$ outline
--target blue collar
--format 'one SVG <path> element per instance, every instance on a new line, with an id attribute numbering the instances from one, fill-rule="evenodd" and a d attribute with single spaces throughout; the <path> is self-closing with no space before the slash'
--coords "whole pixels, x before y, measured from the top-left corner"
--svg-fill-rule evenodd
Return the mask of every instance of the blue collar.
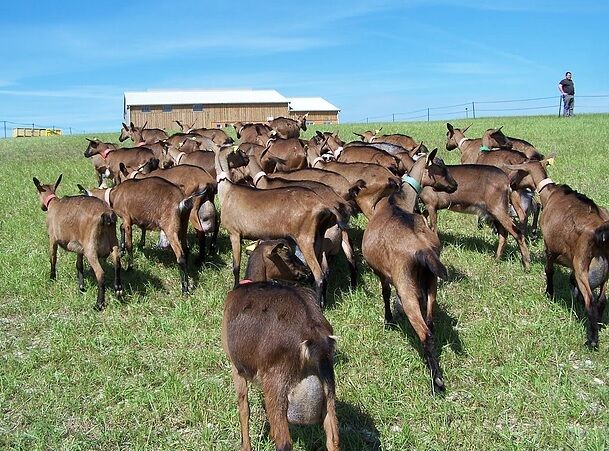
<path id="1" fill-rule="evenodd" d="M 401 179 L 402 181 L 403 182 L 408 184 L 418 193 L 416 194 L 420 194 L 422 187 L 420 183 L 415 179 L 412 177 L 408 175 L 403 175 Z"/>

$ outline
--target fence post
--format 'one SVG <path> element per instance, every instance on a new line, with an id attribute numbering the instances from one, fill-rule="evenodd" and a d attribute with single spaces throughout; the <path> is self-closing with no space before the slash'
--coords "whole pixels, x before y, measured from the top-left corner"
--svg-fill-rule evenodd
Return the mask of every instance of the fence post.
<path id="1" fill-rule="evenodd" d="M 427 120 L 429 123 L 430 119 L 430 108 L 427 108 Z"/>
<path id="2" fill-rule="evenodd" d="M 69 127 L 69 134 L 72 135 L 72 129 L 73 128 Z"/>
<path id="3" fill-rule="evenodd" d="M 470 118 L 469 117 L 468 112 L 468 107 L 465 107 L 466 119 Z"/>
<path id="4" fill-rule="evenodd" d="M 395 122 L 395 113 L 392 113 L 392 122 Z"/>
<path id="5" fill-rule="evenodd" d="M 7 132 L 6 125 L 6 121 L 3 121 L 4 127 L 4 138 L 7 138 Z"/>
<path id="6" fill-rule="evenodd" d="M 368 116 L 366 119 L 366 123 L 370 122 L 369 121 L 368 118 L 369 120 Z"/>
<path id="7" fill-rule="evenodd" d="M 558 114 L 558 117 L 561 117 L 561 112 L 562 102 L 563 104 L 562 100 L 562 96 L 559 96 Z"/>
<path id="8" fill-rule="evenodd" d="M 475 111 L 475 105 L 473 101 L 472 102 L 472 116 L 474 120 L 476 118 Z"/>

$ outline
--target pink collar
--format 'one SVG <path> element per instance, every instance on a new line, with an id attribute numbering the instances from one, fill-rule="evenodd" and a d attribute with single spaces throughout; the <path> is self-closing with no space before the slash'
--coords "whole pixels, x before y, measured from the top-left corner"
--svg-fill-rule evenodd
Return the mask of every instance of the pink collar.
<path id="1" fill-rule="evenodd" d="M 255 187 L 256 186 L 258 182 L 262 177 L 266 176 L 266 174 L 264 171 L 260 171 L 253 177 L 253 182 Z"/>
<path id="2" fill-rule="evenodd" d="M 143 146 L 147 144 L 145 141 L 142 141 L 138 143 L 137 142 L 136 147 L 138 147 Z"/>
<path id="3" fill-rule="evenodd" d="M 54 194 L 52 194 L 46 198 L 43 202 L 44 207 L 48 210 L 49 203 L 54 199 L 58 197 Z"/>
<path id="4" fill-rule="evenodd" d="M 100 154 L 104 160 L 106 159 L 108 154 L 115 149 L 107 148 Z"/>
<path id="5" fill-rule="evenodd" d="M 249 279 L 244 279 L 239 282 L 239 285 L 245 285 L 253 283 L 253 281 Z"/>
<path id="6" fill-rule="evenodd" d="M 470 140 L 470 139 L 465 137 L 460 140 L 459 141 L 457 145 L 458 148 L 461 148 L 462 144 L 466 141 Z"/>
<path id="7" fill-rule="evenodd" d="M 179 152 L 176 158 L 175 159 L 175 164 L 178 165 L 179 165 L 181 159 L 186 155 L 185 152 Z"/>
<path id="8" fill-rule="evenodd" d="M 113 188 L 107 188 L 104 193 L 104 200 L 111 209 L 112 207 L 110 200 L 110 193 L 112 189 Z"/>

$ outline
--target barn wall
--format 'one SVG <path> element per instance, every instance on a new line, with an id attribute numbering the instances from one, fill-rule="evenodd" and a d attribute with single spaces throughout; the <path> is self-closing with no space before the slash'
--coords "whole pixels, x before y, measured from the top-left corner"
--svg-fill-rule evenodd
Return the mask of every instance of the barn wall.
<path id="1" fill-rule="evenodd" d="M 287 116 L 288 112 L 287 104 L 223 104 L 219 105 L 203 105 L 203 111 L 193 111 L 193 105 L 176 105 L 172 107 L 170 112 L 164 112 L 162 105 L 150 105 L 150 112 L 143 112 L 141 106 L 130 106 L 130 120 L 136 125 L 140 126 L 147 122 L 147 128 L 159 128 L 169 130 L 176 130 L 179 126 L 173 121 L 177 120 L 186 125 L 190 125 L 194 123 L 195 127 L 215 128 L 238 121 L 247 122 L 262 122 L 271 117 Z"/>
<path id="2" fill-rule="evenodd" d="M 307 122 L 317 124 L 339 124 L 338 116 L 338 112 L 318 111 L 309 111 L 307 118 Z M 297 119 L 299 117 L 307 113 L 307 112 L 297 111 L 290 111 L 289 116 L 291 118 Z"/>

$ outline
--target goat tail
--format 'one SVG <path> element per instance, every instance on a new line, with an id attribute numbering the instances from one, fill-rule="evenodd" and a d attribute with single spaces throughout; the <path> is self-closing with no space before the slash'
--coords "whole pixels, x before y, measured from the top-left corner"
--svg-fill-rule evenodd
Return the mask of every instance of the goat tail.
<path id="1" fill-rule="evenodd" d="M 348 222 L 349 221 L 348 212 L 342 212 L 337 209 L 338 208 L 333 207 L 329 207 L 330 212 L 335 216 L 337 225 L 342 230 L 348 230 L 349 227 Z"/>
<path id="2" fill-rule="evenodd" d="M 363 179 L 359 179 L 349 188 L 348 193 L 348 200 L 353 200 L 361 191 L 363 189 L 366 187 L 366 183 Z"/>
<path id="3" fill-rule="evenodd" d="M 594 230 L 594 239 L 595 243 L 599 246 L 607 246 L 609 243 L 609 221 L 606 221 Z"/>
<path id="4" fill-rule="evenodd" d="M 101 214 L 100 219 L 101 225 L 106 226 L 111 226 L 116 224 L 117 222 L 117 217 L 116 213 L 113 211 L 111 212 L 105 212 Z"/>
<path id="5" fill-rule="evenodd" d="M 179 204 L 178 208 L 180 213 L 182 213 L 186 211 L 190 211 L 192 209 L 193 205 L 194 198 L 199 197 L 205 195 L 207 191 L 207 187 L 203 189 L 202 189 L 183 199 Z"/>
<path id="6" fill-rule="evenodd" d="M 437 254 L 429 249 L 427 250 L 420 250 L 415 253 L 415 258 L 417 262 L 420 266 L 425 268 L 438 277 L 445 280 L 448 278 L 448 273 L 446 268 L 439 258 Z"/>

